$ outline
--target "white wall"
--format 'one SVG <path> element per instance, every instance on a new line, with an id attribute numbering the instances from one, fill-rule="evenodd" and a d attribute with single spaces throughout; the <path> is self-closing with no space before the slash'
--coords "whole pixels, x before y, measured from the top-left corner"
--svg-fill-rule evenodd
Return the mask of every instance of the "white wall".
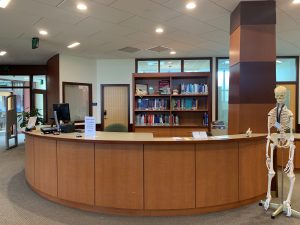
<path id="1" fill-rule="evenodd" d="M 59 76 L 60 84 L 60 102 L 62 102 L 62 82 L 71 82 L 88 83 L 92 83 L 93 98 L 92 102 L 97 102 L 97 68 L 97 64 L 96 59 L 91 59 L 66 55 L 60 55 L 59 58 L 59 70 L 60 78 Z M 99 122 L 100 120 L 99 110 L 98 109 L 99 104 L 98 102 L 97 107 L 93 106 L 93 115 L 96 117 L 96 121 Z"/>
<path id="2" fill-rule="evenodd" d="M 100 84 L 130 84 L 130 123 L 132 123 L 132 75 L 135 71 L 135 60 L 133 59 L 98 59 L 97 62 L 97 90 L 98 88 L 97 95 L 97 101 L 99 105 L 99 113 L 101 112 L 100 99 Z"/>

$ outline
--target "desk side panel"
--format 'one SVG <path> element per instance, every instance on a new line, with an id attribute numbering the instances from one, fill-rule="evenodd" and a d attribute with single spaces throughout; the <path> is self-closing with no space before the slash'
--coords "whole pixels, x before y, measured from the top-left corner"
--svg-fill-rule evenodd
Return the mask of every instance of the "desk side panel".
<path id="1" fill-rule="evenodd" d="M 116 208 L 139 209 L 143 209 L 143 144 L 130 144 L 126 145 L 114 144 L 95 144 L 95 205 L 103 207 Z"/>
<path id="2" fill-rule="evenodd" d="M 58 197 L 62 199 L 71 201 L 90 205 L 94 205 L 94 143 L 83 143 L 67 141 L 57 141 L 57 152 L 58 174 Z"/>
<path id="3" fill-rule="evenodd" d="M 201 207 L 214 206 L 219 205 L 226 204 L 238 201 L 238 142 L 231 142 L 233 143 L 197 144 L 196 149 L 196 207 Z"/>
<path id="4" fill-rule="evenodd" d="M 166 145 L 162 144 L 144 144 L 144 205 L 145 209 L 182 209 L 195 208 L 195 144 L 170 144 Z"/>
<path id="5" fill-rule="evenodd" d="M 35 173 L 35 187 L 40 190 L 40 191 L 53 196 L 57 196 L 57 159 L 56 140 L 47 139 L 43 138 L 35 137 L 34 139 Z"/>
<path id="6" fill-rule="evenodd" d="M 266 150 L 266 142 L 264 139 L 259 141 L 239 142 L 239 200 L 243 200 L 253 198 L 263 194 L 267 192 L 267 170 L 265 162 L 266 160 L 265 152 Z"/>
<path id="7" fill-rule="evenodd" d="M 25 144 L 25 175 L 27 180 L 30 184 L 34 186 L 34 175 L 35 171 L 34 164 L 34 137 L 32 136 L 26 135 Z"/>

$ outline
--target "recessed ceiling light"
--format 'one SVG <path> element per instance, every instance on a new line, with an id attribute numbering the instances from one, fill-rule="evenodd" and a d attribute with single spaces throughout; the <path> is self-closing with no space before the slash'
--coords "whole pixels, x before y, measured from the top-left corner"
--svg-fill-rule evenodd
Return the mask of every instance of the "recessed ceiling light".
<path id="1" fill-rule="evenodd" d="M 300 0 L 294 0 L 293 3 L 294 4 L 299 4 L 300 2 Z"/>
<path id="2" fill-rule="evenodd" d="M 176 53 L 176 51 L 171 51 L 170 53 L 171 55 L 175 55 Z"/>
<path id="3" fill-rule="evenodd" d="M 78 5 L 77 3 L 77 9 L 82 10 L 87 10 L 87 6 L 83 3 L 79 3 Z"/>
<path id="4" fill-rule="evenodd" d="M 47 35 L 49 33 L 45 30 L 41 30 L 40 29 L 39 34 L 43 35 Z"/>
<path id="5" fill-rule="evenodd" d="M 7 6 L 10 2 L 10 0 L 0 0 L 0 7 L 2 8 L 6 8 Z"/>
<path id="6" fill-rule="evenodd" d="M 0 56 L 4 56 L 7 52 L 5 51 L 0 51 Z"/>
<path id="7" fill-rule="evenodd" d="M 194 2 L 190 2 L 186 4 L 186 8 L 189 9 L 193 9 L 197 6 L 196 5 Z"/>
<path id="8" fill-rule="evenodd" d="M 73 48 L 81 44 L 79 42 L 75 42 L 73 43 L 66 47 L 70 48 Z"/>
<path id="9" fill-rule="evenodd" d="M 163 28 L 159 27 L 157 28 L 156 28 L 155 32 L 158 33 L 163 33 L 164 32 Z"/>

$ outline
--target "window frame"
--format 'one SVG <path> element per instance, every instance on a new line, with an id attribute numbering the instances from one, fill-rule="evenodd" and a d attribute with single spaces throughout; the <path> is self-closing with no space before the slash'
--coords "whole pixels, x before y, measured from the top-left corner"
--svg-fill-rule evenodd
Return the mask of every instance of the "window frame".
<path id="1" fill-rule="evenodd" d="M 174 73 L 172 72 L 161 72 L 160 67 L 160 61 L 171 60 L 180 60 L 181 62 L 181 67 L 180 72 L 184 72 L 184 60 L 209 60 L 210 64 L 210 69 L 209 73 L 212 73 L 212 64 L 213 58 L 211 57 L 189 57 L 185 58 L 136 58 L 135 61 L 135 73 L 138 73 L 138 62 L 141 61 L 158 61 L 158 72 L 156 73 Z"/>

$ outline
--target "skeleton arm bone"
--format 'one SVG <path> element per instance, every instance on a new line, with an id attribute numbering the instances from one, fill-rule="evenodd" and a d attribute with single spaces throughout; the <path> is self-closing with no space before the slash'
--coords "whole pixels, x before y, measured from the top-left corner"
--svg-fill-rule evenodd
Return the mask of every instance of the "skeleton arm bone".
<path id="1" fill-rule="evenodd" d="M 269 170 L 270 168 L 270 166 L 271 160 L 269 156 L 269 149 L 271 137 L 270 132 L 270 115 L 268 115 L 268 134 L 267 138 L 266 153 L 266 165 Z"/>

